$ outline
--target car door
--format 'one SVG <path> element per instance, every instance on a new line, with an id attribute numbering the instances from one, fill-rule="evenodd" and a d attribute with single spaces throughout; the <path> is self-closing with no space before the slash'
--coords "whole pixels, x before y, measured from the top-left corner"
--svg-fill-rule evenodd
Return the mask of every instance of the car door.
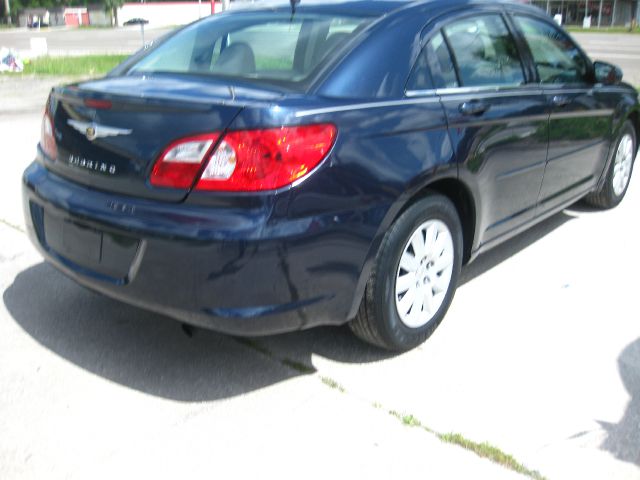
<path id="1" fill-rule="evenodd" d="M 615 95 L 594 85 L 592 68 L 589 60 L 569 37 L 552 22 L 545 19 L 518 14 L 513 16 L 514 22 L 524 39 L 536 68 L 539 81 L 551 110 L 549 129 L 549 148 L 547 162 L 539 200 L 541 212 L 578 198 L 591 189 L 600 177 L 609 148 Z"/>
<path id="2" fill-rule="evenodd" d="M 529 73 L 521 60 L 516 42 L 501 12 L 482 10 L 470 12 L 444 23 L 440 31 L 443 37 L 455 71 L 456 80 L 454 88 L 443 88 L 438 91 L 447 116 L 450 135 L 459 165 L 459 177 L 473 189 L 477 204 L 476 247 L 507 233 L 533 218 L 544 171 L 548 142 L 548 108 L 540 87 L 528 82 Z"/>

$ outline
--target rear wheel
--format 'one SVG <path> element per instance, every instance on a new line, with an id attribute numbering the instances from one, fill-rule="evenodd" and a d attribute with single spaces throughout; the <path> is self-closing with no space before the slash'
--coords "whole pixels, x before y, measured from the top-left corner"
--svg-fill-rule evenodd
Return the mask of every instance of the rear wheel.
<path id="1" fill-rule="evenodd" d="M 350 324 L 352 331 L 364 341 L 391 350 L 408 350 L 425 341 L 436 329 L 444 317 L 453 298 L 460 272 L 462 256 L 462 231 L 460 221 L 454 205 L 444 196 L 432 194 L 409 207 L 395 222 L 383 240 L 357 316 Z"/>
<path id="2" fill-rule="evenodd" d="M 627 191 L 633 168 L 636 151 L 636 137 L 635 130 L 631 122 L 627 121 L 623 126 L 614 151 L 614 156 L 607 171 L 605 181 L 601 189 L 585 197 L 585 201 L 589 204 L 596 207 L 606 209 L 612 208 L 618 205 L 624 197 Z"/>

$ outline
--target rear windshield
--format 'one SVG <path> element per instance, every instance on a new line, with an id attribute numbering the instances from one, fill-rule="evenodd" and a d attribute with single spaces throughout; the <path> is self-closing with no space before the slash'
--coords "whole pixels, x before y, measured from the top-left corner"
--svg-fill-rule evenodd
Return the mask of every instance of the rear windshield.
<path id="1" fill-rule="evenodd" d="M 232 77 L 256 82 L 265 81 L 269 83 L 295 84 L 304 82 L 322 64 L 329 60 L 341 46 L 369 23 L 371 18 L 311 13 L 297 13 L 293 16 L 289 12 L 256 12 L 222 15 L 203 22 L 199 22 L 180 31 L 152 50 L 130 69 L 128 73 L 180 73 Z"/>

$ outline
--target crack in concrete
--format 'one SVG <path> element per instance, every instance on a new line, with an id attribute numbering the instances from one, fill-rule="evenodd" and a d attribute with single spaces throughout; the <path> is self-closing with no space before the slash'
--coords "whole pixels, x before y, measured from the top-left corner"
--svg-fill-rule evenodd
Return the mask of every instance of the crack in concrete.
<path id="1" fill-rule="evenodd" d="M 25 229 L 18 225 L 16 225 L 4 219 L 0 218 L 0 224 L 4 225 L 12 229 L 21 233 L 26 234 L 26 233 Z"/>

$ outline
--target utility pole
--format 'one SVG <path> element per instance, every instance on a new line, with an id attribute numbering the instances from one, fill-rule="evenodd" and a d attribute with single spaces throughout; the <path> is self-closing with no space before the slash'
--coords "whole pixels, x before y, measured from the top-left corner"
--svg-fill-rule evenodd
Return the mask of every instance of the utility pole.
<path id="1" fill-rule="evenodd" d="M 8 24 L 11 25 L 11 17 L 10 0 L 6 0 L 4 1 L 5 5 L 5 15 L 7 19 Z"/>
<path id="2" fill-rule="evenodd" d="M 598 19 L 598 28 L 602 27 L 601 26 L 602 15 L 603 5 L 603 0 L 600 0 L 599 10 Z"/>

